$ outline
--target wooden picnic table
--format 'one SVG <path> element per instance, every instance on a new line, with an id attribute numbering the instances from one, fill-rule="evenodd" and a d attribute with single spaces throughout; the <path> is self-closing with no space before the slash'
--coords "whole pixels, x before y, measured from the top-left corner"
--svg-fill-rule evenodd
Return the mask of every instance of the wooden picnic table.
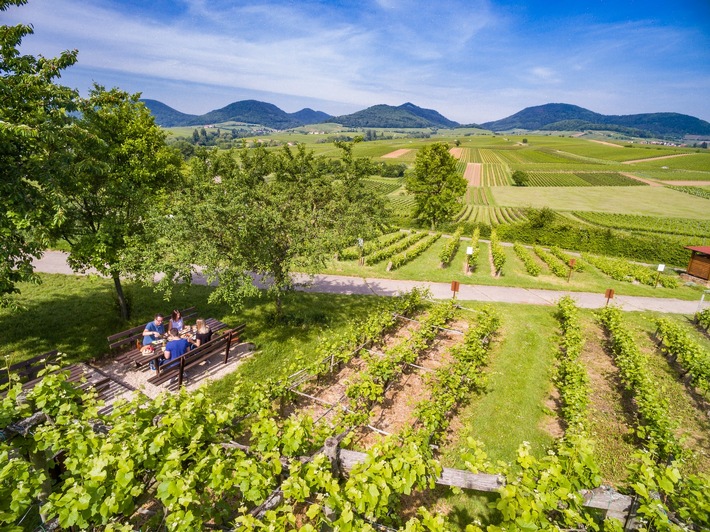
<path id="1" fill-rule="evenodd" d="M 209 341 L 175 359 L 165 362 L 163 366 L 157 365 L 155 375 L 149 378 L 148 382 L 155 385 L 159 385 L 168 382 L 176 382 L 178 387 L 182 386 L 186 370 L 196 366 L 216 355 L 222 355 L 224 364 L 228 362 L 231 348 L 240 343 L 240 339 L 246 328 L 246 324 L 241 324 L 235 328 L 226 330 L 221 334 L 216 335 Z M 160 357 L 152 357 L 153 361 Z"/>
<path id="2" fill-rule="evenodd" d="M 149 367 L 151 361 L 155 365 L 157 360 L 164 357 L 165 340 L 161 340 L 160 344 L 152 343 L 154 349 L 153 353 L 143 353 L 143 346 L 132 349 L 116 357 L 117 361 L 129 366 L 144 369 Z M 226 324 L 214 318 L 208 318 L 204 321 L 209 326 L 213 333 L 218 333 L 229 327 Z M 159 368 L 159 366 L 154 367 Z"/>

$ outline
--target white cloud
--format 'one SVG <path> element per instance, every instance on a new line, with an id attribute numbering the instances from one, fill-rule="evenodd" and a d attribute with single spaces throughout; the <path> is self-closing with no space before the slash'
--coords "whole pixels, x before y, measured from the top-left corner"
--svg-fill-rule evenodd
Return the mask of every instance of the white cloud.
<path id="1" fill-rule="evenodd" d="M 540 81 L 549 83 L 552 82 L 558 82 L 559 79 L 556 73 L 553 69 L 546 67 L 534 67 L 529 71 L 534 81 Z"/>
<path id="2" fill-rule="evenodd" d="M 204 110 L 206 98 L 215 100 L 210 110 L 251 94 L 296 105 L 295 101 L 330 103 L 339 110 L 321 109 L 339 115 L 345 107 L 361 108 L 379 103 L 398 105 L 407 101 L 438 110 L 450 118 L 463 122 L 480 122 L 501 118 L 528 106 L 557 101 L 576 104 L 600 112 L 620 114 L 631 106 L 652 105 L 710 118 L 707 99 L 710 64 L 706 36 L 641 20 L 622 24 L 602 24 L 579 20 L 547 27 L 543 33 L 520 14 L 491 0 L 452 0 L 434 3 L 408 0 L 367 0 L 357 6 L 338 3 L 255 0 L 248 3 L 219 0 L 183 0 L 170 16 L 162 16 L 149 3 L 141 14 L 131 14 L 119 0 L 31 0 L 28 5 L 2 13 L 7 20 L 33 23 L 37 34 L 26 39 L 26 52 L 53 56 L 65 49 L 79 48 L 79 77 L 134 85 L 148 98 L 191 101 L 168 91 L 193 88 L 192 105 Z M 204 112 L 191 108 L 179 108 L 185 112 Z M 643 102 L 633 94 L 644 94 Z"/>

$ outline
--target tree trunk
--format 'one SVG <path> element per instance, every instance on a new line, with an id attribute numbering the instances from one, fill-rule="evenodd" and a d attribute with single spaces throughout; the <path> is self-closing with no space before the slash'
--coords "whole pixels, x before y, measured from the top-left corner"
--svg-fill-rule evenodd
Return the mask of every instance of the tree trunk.
<path id="1" fill-rule="evenodd" d="M 283 304 L 281 291 L 279 290 L 277 293 L 275 302 L 276 306 L 276 313 L 277 319 L 281 319 L 283 312 Z"/>
<path id="2" fill-rule="evenodd" d="M 113 277 L 117 295 L 119 307 L 122 319 L 126 321 L 130 320 L 130 310 L 127 303 L 118 274 L 114 274 Z"/>

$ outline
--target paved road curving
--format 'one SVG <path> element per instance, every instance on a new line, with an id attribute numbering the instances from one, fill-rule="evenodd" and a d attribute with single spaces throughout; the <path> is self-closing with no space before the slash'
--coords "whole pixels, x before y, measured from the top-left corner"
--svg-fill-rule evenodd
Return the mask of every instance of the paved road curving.
<path id="1" fill-rule="evenodd" d="M 401 292 L 408 291 L 415 287 L 427 287 L 435 299 L 447 299 L 453 297 L 449 283 L 398 280 L 341 276 L 335 275 L 316 275 L 310 284 L 305 276 L 297 280 L 303 284 L 298 289 L 310 292 L 391 296 Z M 461 284 L 457 299 L 469 301 L 518 303 L 541 305 L 553 305 L 563 296 L 570 295 L 581 308 L 599 308 L 605 306 L 606 300 L 603 293 L 574 292 L 534 289 L 514 287 Z M 693 314 L 699 310 L 699 301 L 687 301 L 676 299 L 633 296 L 616 296 L 612 302 L 623 310 L 630 311 L 640 311 L 649 310 L 667 313 Z M 66 261 L 67 253 L 50 251 L 33 263 L 37 272 L 74 275 Z M 193 281 L 197 284 L 205 284 L 205 279 L 195 275 Z"/>

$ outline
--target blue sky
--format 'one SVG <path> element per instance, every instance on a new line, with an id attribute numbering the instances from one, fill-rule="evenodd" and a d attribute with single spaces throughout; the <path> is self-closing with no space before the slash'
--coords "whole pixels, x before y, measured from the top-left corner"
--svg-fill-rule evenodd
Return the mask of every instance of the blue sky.
<path id="1" fill-rule="evenodd" d="M 555 102 L 575 104 L 603 114 L 631 114 L 653 112 L 680 112 L 710 121 L 710 0 L 643 1 L 563 0 L 532 1 L 498 0 L 344 0 L 340 1 L 296 0 L 29 0 L 29 4 L 0 13 L 2 24 L 31 23 L 36 31 L 23 42 L 23 52 L 53 56 L 66 49 L 79 49 L 78 63 L 63 74 L 61 82 L 86 92 L 93 81 L 109 87 L 116 86 L 161 101 L 182 112 L 200 114 L 246 98 L 270 102 L 291 113 L 308 106 L 337 116 L 378 104 L 399 105 L 406 102 L 433 109 L 462 124 L 501 119 L 529 106 Z"/>

